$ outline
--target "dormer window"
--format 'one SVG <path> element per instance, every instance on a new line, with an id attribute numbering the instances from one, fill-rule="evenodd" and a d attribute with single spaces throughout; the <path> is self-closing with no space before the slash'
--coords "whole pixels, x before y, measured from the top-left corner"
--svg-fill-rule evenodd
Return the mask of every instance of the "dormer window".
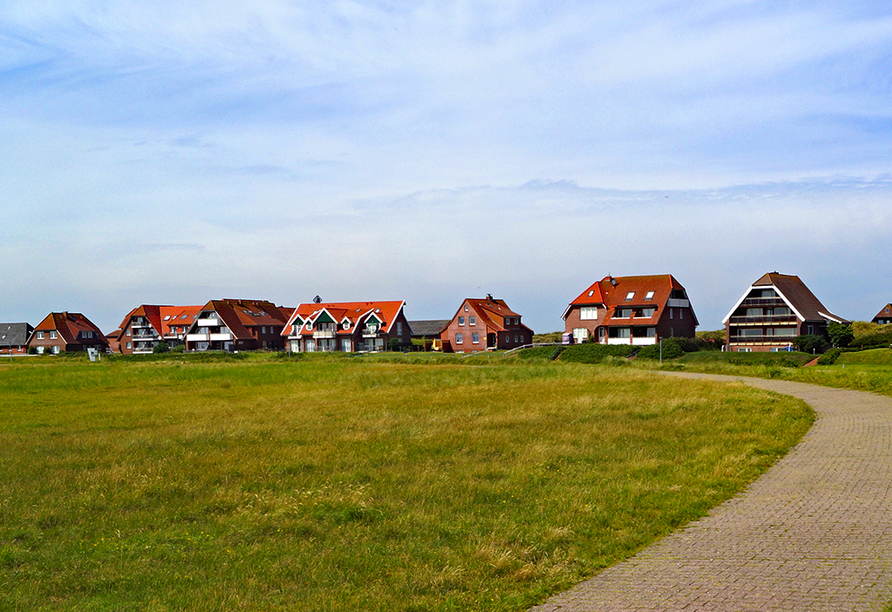
<path id="1" fill-rule="evenodd" d="M 349 320 L 345 320 L 342 325 L 343 329 L 345 330 L 349 330 L 351 325 Z"/>

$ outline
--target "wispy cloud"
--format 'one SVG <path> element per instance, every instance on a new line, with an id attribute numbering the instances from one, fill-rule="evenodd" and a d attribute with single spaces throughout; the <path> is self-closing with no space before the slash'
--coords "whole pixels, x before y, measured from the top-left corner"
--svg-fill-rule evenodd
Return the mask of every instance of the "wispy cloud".
<path id="1" fill-rule="evenodd" d="M 767 3 L 750 0 L 659 1 L 617 3 L 372 1 L 140 2 L 13 0 L 0 6 L 1 205 L 0 251 L 21 266 L 0 272 L 0 283 L 24 286 L 7 299 L 19 318 L 42 316 L 58 295 L 80 295 L 98 305 L 107 289 L 116 310 L 136 301 L 194 300 L 190 287 L 229 295 L 243 291 L 291 303 L 305 294 L 408 296 L 423 316 L 436 316 L 479 287 L 530 301 L 534 326 L 549 328 L 579 285 L 608 273 L 673 272 L 701 300 L 700 319 L 708 327 L 740 289 L 768 268 L 795 273 L 829 289 L 840 275 L 861 287 L 861 298 L 827 305 L 850 317 L 882 291 L 871 276 L 891 223 L 887 210 L 892 153 L 892 11 L 882 3 Z M 53 294 L 22 278 L 57 278 L 59 257 L 85 273 L 73 284 L 57 279 Z M 136 283 L 133 269 L 177 270 Z M 183 273 L 191 266 L 225 269 L 218 277 Z M 88 277 L 103 289 L 81 290 Z"/>

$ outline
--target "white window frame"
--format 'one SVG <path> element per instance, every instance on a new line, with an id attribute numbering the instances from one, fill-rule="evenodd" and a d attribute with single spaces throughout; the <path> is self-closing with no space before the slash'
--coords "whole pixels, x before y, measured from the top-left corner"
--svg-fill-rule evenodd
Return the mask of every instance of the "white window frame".
<path id="1" fill-rule="evenodd" d="M 468 322 L 469 326 L 476 326 L 476 317 L 473 315 L 469 315 L 468 320 Z"/>
<path id="2" fill-rule="evenodd" d="M 598 316 L 598 308 L 595 306 L 586 306 L 580 308 L 580 320 L 597 320 Z"/>
<path id="3" fill-rule="evenodd" d="M 472 335 L 472 343 L 475 344 L 479 344 L 479 339 L 480 337 L 478 332 L 474 332 Z"/>

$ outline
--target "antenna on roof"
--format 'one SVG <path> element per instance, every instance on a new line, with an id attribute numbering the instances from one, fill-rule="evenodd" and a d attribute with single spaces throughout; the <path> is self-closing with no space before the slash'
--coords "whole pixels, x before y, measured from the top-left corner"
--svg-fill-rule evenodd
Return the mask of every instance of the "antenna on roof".
<path id="1" fill-rule="evenodd" d="M 316 295 L 313 299 L 313 303 L 318 304 L 319 304 L 322 302 L 322 298 L 318 295 Z"/>

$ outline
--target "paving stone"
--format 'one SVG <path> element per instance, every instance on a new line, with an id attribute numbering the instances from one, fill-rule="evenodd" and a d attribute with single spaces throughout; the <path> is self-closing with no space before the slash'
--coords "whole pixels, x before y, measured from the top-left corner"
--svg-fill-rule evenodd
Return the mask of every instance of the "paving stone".
<path id="1" fill-rule="evenodd" d="M 713 611 L 717 612 L 778 611 L 816 612 L 881 611 L 892 599 L 892 487 L 892 398 L 867 393 L 784 381 L 673 372 L 676 376 L 743 383 L 804 399 L 816 412 L 816 423 L 797 446 L 742 493 L 712 510 L 709 514 L 623 562 L 606 569 L 590 579 L 534 608 L 533 612 Z"/>

